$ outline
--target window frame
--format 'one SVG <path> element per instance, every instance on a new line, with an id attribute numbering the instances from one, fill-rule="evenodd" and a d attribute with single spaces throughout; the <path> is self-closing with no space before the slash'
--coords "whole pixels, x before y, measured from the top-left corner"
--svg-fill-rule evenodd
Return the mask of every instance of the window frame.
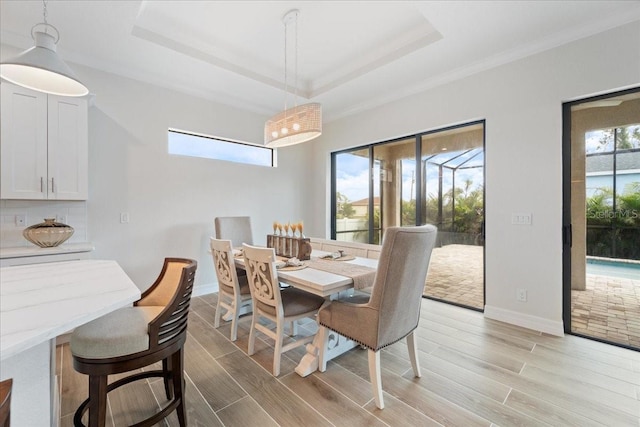
<path id="1" fill-rule="evenodd" d="M 219 137 L 196 132 L 173 128 L 168 128 L 167 133 L 167 148 L 168 154 L 172 155 L 199 158 L 202 159 L 224 161 L 246 165 L 277 168 L 277 150 L 273 148 L 267 147 L 260 145 L 243 141 Z M 171 134 L 178 134 L 215 141 L 217 143 L 230 144 L 234 144 L 258 150 L 265 150 L 270 151 L 270 165 L 254 162 L 247 162 L 235 159 L 230 159 L 223 156 L 215 157 L 181 153 L 171 151 L 171 141 L 170 143 Z"/>

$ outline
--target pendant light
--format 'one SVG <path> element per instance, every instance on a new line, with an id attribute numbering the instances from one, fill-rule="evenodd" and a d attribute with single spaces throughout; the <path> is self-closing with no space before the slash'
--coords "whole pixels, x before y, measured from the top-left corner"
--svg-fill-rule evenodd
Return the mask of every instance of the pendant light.
<path id="1" fill-rule="evenodd" d="M 60 38 L 58 30 L 52 25 L 47 22 L 47 2 L 43 0 L 43 14 L 44 22 L 36 24 L 32 28 L 31 33 L 35 46 L 0 64 L 0 77 L 10 82 L 20 86 L 42 92 L 64 96 L 83 96 L 89 93 L 87 87 L 82 84 L 70 67 L 63 62 L 56 52 L 56 44 Z"/>
<path id="2" fill-rule="evenodd" d="M 297 56 L 298 52 L 297 33 L 297 20 L 300 10 L 294 9 L 286 13 L 282 19 L 285 29 L 285 109 L 265 122 L 264 137 L 265 145 L 272 148 L 282 147 L 305 142 L 320 136 L 322 132 L 322 112 L 320 103 L 309 103 L 302 105 L 297 105 Z M 287 70 L 287 30 L 290 23 L 295 25 L 295 59 L 294 104 L 293 108 L 287 108 L 288 89 Z"/>

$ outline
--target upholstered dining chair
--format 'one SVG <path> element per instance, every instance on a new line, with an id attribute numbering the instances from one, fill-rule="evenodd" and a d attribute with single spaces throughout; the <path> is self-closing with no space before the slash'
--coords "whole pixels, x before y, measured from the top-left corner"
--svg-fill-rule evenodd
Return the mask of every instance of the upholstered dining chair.
<path id="1" fill-rule="evenodd" d="M 89 376 L 89 397 L 79 407 L 74 416 L 74 426 L 81 426 L 84 413 L 89 410 L 89 427 L 105 426 L 107 394 L 118 387 L 137 380 L 153 377 L 162 377 L 168 403 L 156 414 L 140 422 L 135 426 L 150 426 L 156 424 L 176 409 L 180 427 L 186 426 L 186 417 L 184 397 L 183 348 L 186 337 L 187 320 L 197 263 L 193 260 L 180 258 L 165 258 L 161 273 L 156 280 L 131 307 L 122 308 L 75 329 L 69 341 L 75 370 Z M 107 384 L 108 375 L 117 374 L 145 367 L 162 360 L 162 370 L 151 370 L 137 373 Z"/>
<path id="2" fill-rule="evenodd" d="M 217 239 L 222 239 L 231 240 L 232 248 L 241 248 L 243 243 L 253 245 L 253 241 L 250 216 L 234 216 L 232 217 L 216 217 L 214 221 L 216 236 Z"/>
<path id="3" fill-rule="evenodd" d="M 326 300 L 324 298 L 292 287 L 280 289 L 277 272 L 275 265 L 276 258 L 274 248 L 262 248 L 243 244 L 245 264 L 249 285 L 253 300 L 253 316 L 250 331 L 248 350 L 249 356 L 254 354 L 256 330 L 261 332 L 275 340 L 273 368 L 273 375 L 277 377 L 280 373 L 280 366 L 281 354 L 294 348 L 307 344 L 313 340 L 313 336 L 298 339 L 283 346 L 284 332 L 284 327 L 287 322 L 293 325 L 296 320 L 307 317 L 313 317 Z M 277 324 L 275 332 L 258 322 L 261 316 Z"/>
<path id="4" fill-rule="evenodd" d="M 233 342 L 237 340 L 237 334 L 239 311 L 243 306 L 251 304 L 251 294 L 246 275 L 238 276 L 236 270 L 231 240 L 223 240 L 211 238 L 210 244 L 214 267 L 218 281 L 219 290 L 215 316 L 214 327 L 218 328 L 220 324 L 220 319 L 223 315 L 221 308 L 227 309 L 226 315 L 230 316 L 232 321 L 230 338 Z"/>
<path id="5" fill-rule="evenodd" d="M 419 321 L 421 304 L 431 253 L 436 241 L 437 229 L 431 225 L 415 227 L 390 227 L 385 232 L 376 274 L 370 297 L 363 296 L 364 301 L 346 301 L 336 300 L 321 309 L 318 314 L 319 332 L 322 345 L 319 357 L 319 368 L 322 373 L 326 370 L 326 358 L 325 353 L 329 329 L 355 341 L 368 349 L 369 373 L 376 405 L 380 409 L 384 409 L 380 369 L 380 349 L 406 338 L 411 364 L 416 378 L 421 376 L 417 355 L 416 339 L 414 335 Z"/>
<path id="6" fill-rule="evenodd" d="M 11 415 L 10 410 L 11 402 L 12 386 L 13 380 L 10 378 L 0 382 L 0 427 L 10 427 L 10 421 Z"/>

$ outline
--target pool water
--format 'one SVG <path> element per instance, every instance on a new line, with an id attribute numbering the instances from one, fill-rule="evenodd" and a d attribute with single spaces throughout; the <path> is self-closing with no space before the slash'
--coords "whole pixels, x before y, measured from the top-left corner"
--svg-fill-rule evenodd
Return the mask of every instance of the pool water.
<path id="1" fill-rule="evenodd" d="M 640 263 L 619 262 L 617 261 L 599 260 L 587 259 L 586 264 L 586 273 L 588 274 L 604 276 L 609 276 L 636 280 L 640 280 Z"/>

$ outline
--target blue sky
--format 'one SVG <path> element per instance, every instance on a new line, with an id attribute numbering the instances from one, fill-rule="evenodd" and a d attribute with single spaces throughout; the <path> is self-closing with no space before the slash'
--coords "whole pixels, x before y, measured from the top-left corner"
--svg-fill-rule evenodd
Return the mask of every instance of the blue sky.
<path id="1" fill-rule="evenodd" d="M 337 183 L 337 191 L 346 196 L 351 201 L 356 201 L 368 197 L 368 158 L 354 155 L 348 153 L 338 154 L 336 167 Z M 415 184 L 413 180 L 415 169 L 415 163 L 413 159 L 403 160 L 402 175 L 402 195 L 404 200 L 409 200 L 412 195 L 415 199 Z M 456 176 L 456 187 L 462 187 L 465 179 L 473 180 L 472 190 L 483 184 L 483 176 L 482 167 L 473 169 L 458 169 Z M 427 192 L 432 195 L 437 195 L 438 166 L 428 166 L 427 171 Z M 443 191 L 450 189 L 452 181 L 452 172 L 445 170 L 443 181 Z M 457 154 L 455 152 L 439 156 L 439 163 Z M 483 157 L 480 155 L 467 165 L 482 164 Z M 377 174 L 374 178 L 374 193 L 378 194 L 379 180 Z M 469 157 L 469 155 L 452 162 L 452 166 L 458 165 Z"/>
<path id="2" fill-rule="evenodd" d="M 222 160 L 241 163 L 267 166 L 271 166 L 271 150 L 263 147 L 242 144 L 193 135 L 191 135 L 170 131 L 168 135 L 168 153 L 173 154 Z"/>

